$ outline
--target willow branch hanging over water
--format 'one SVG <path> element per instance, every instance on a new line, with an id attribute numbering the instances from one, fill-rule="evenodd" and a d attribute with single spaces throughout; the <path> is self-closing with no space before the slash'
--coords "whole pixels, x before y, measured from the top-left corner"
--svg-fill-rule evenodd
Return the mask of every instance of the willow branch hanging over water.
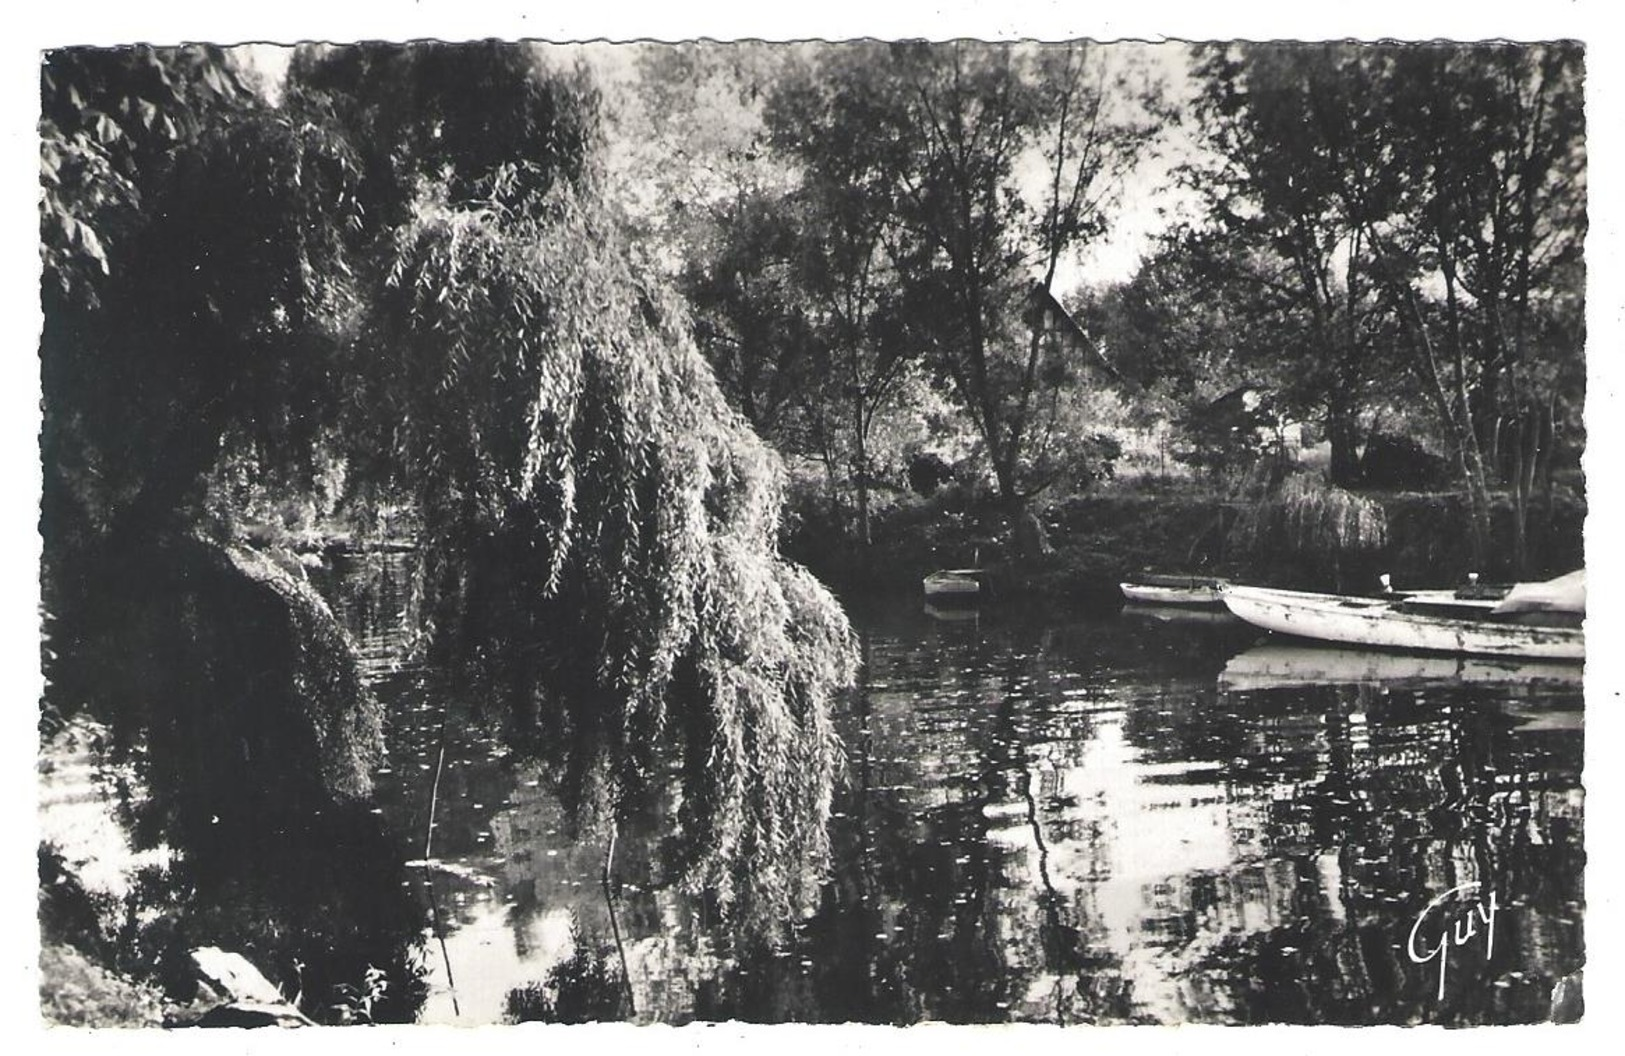
<path id="1" fill-rule="evenodd" d="M 850 628 L 830 594 L 776 552 L 784 473 L 778 459 L 725 404 L 674 297 L 638 265 L 613 211 L 598 193 L 598 97 L 586 73 L 550 71 L 530 47 L 492 44 L 300 48 L 278 99 L 186 87 L 236 84 L 224 55 L 142 51 L 52 60 L 46 154 L 64 165 L 45 204 L 50 243 L 44 342 L 47 588 L 65 656 L 93 653 L 105 569 L 147 568 L 158 548 L 194 536 L 233 541 L 218 586 L 253 585 L 312 664 L 265 663 L 296 700 L 308 693 L 312 750 L 261 753 L 269 770 L 303 774 L 317 750 L 329 798 L 366 796 L 378 706 L 357 684 L 297 567 L 269 565 L 250 534 L 250 509 L 312 511 L 315 478 L 335 482 L 332 509 L 363 524 L 383 509 L 409 507 L 424 557 L 433 643 L 530 749 L 549 761 L 558 790 L 584 824 L 607 829 L 655 799 L 674 813 L 670 878 L 704 889 L 746 919 L 781 920 L 810 898 L 829 851 L 825 831 L 839 756 L 829 708 L 856 668 Z M 133 184 L 116 218 L 97 205 L 110 193 L 78 159 L 94 127 L 120 128 Z M 213 685 L 183 672 L 185 713 L 214 714 Z M 107 664 L 84 694 L 129 684 L 129 672 Z M 152 117 L 158 104 L 188 118 L 172 129 Z M 64 687 L 78 665 L 70 660 L 49 672 Z M 156 606 L 169 594 L 117 587 Z M 245 623 L 226 609 L 221 634 Z"/>
<path id="2" fill-rule="evenodd" d="M 855 650 L 846 617 L 824 587 L 776 554 L 783 475 L 778 457 L 726 406 L 670 295 L 637 273 L 621 235 L 585 192 L 557 187 L 526 211 L 453 203 L 444 186 L 429 184 L 399 237 L 380 318 L 404 324 L 384 334 L 378 354 L 396 357 L 371 405 L 387 407 L 396 458 L 424 509 L 426 567 L 438 597 L 436 639 L 445 656 L 465 663 L 476 684 L 505 706 L 517 733 L 556 765 L 560 792 L 588 824 L 608 825 L 635 796 L 662 794 L 670 770 L 678 777 L 676 877 L 750 920 L 781 919 L 809 902 L 829 852 L 826 828 L 840 756 L 829 705 L 855 674 Z"/>

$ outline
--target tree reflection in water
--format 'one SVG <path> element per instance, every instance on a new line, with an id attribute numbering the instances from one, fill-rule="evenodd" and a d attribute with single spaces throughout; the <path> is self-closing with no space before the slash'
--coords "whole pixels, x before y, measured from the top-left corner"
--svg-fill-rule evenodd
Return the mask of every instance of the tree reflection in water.
<path id="1" fill-rule="evenodd" d="M 160 849 L 124 886 L 107 957 L 118 969 L 163 985 L 170 996 L 185 1000 L 196 985 L 187 951 L 215 945 L 243 955 L 317 1022 L 411 1022 L 419 1015 L 426 991 L 421 960 L 424 917 L 409 888 L 405 849 L 367 797 L 377 716 L 351 668 L 336 626 L 295 577 L 228 546 L 178 539 L 102 591 L 83 650 L 106 666 L 94 669 L 102 684 L 72 721 L 106 730 L 92 756 L 103 771 L 124 774 L 120 781 L 96 780 L 135 855 Z M 94 938 L 82 934 L 58 937 L 79 945 Z"/>
<path id="2" fill-rule="evenodd" d="M 548 970 L 546 981 L 509 990 L 505 1000 L 505 1020 L 510 1023 L 537 1022 L 571 1024 L 624 1020 L 633 1015 L 626 977 L 619 964 L 615 946 L 600 939 L 575 932 L 573 936 L 574 949 L 570 957 Z"/>
<path id="3" fill-rule="evenodd" d="M 681 805 L 667 792 L 620 830 L 615 856 L 616 917 L 629 969 L 623 984 L 602 886 L 603 842 L 575 839 L 539 764 L 506 752 L 465 701 L 447 775 L 436 854 L 470 873 L 436 878 L 454 911 L 447 940 L 469 1023 L 518 1016 L 541 994 L 559 1016 L 567 978 L 575 1008 L 647 1021 L 998 1022 L 1514 1022 L 1547 1018 L 1553 984 L 1582 965 L 1582 721 L 1579 685 L 1424 680 L 1219 689 L 1218 674 L 1250 637 L 1229 627 L 1136 626 L 1109 616 L 1048 625 L 990 610 L 976 623 L 932 624 L 908 613 L 858 613 L 867 644 L 864 685 L 840 723 L 849 763 L 831 829 L 834 866 L 817 909 L 777 942 L 732 932 L 706 900 L 673 888 L 667 820 Z M 1435 1000 L 1435 966 L 1410 964 L 1402 948 L 1412 919 L 1429 898 L 1471 878 L 1495 887 L 1502 907 L 1492 963 L 1455 950 L 1445 1001 Z M 420 824 L 426 724 L 442 694 L 431 674 L 392 685 L 391 778 L 380 779 L 380 802 L 394 826 Z M 424 1019 L 452 1019 L 433 962 Z M 492 979 L 487 995 L 465 993 L 463 965 Z"/>

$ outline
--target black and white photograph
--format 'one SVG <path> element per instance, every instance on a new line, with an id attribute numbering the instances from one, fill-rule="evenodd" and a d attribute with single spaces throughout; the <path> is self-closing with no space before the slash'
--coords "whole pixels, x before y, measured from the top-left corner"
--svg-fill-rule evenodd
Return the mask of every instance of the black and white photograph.
<path id="1" fill-rule="evenodd" d="M 1596 713 L 1620 704 L 1587 595 L 1618 477 L 1593 442 L 1618 412 L 1594 368 L 1618 351 L 1618 263 L 1616 190 L 1590 175 L 1621 163 L 1592 93 L 1613 48 L 1568 32 L 1459 35 L 935 31 L 925 15 L 913 33 L 605 38 L 513 23 L 496 33 L 132 37 L 52 27 L 26 104 L 34 266 L 9 283 L 23 305 L 18 507 L 16 674 L 23 835 L 11 842 L 29 978 L 21 1012 L 55 1028 L 674 1026 L 820 1024 L 1052 1025 L 1084 1045 L 1098 1026 L 1492 1027 L 1588 1023 L 1614 999 L 1586 966 L 1609 952 L 1586 909 L 1619 821 L 1587 795 L 1608 760 Z"/>

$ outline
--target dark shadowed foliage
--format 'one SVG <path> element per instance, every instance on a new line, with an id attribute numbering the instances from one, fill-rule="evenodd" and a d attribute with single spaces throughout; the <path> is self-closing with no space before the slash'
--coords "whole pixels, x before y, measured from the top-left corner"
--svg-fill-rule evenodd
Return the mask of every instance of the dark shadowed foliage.
<path id="1" fill-rule="evenodd" d="M 398 880 L 376 874 L 405 858 L 367 810 L 386 717 L 360 676 L 354 649 L 294 554 L 275 548 L 266 510 L 396 521 L 417 526 L 440 656 L 490 690 L 488 715 L 553 766 L 551 777 L 586 826 L 612 825 L 627 803 L 676 782 L 681 846 L 664 875 L 713 894 L 740 922 L 771 932 L 812 900 L 829 855 L 825 830 L 840 754 L 828 712 L 856 665 L 845 616 L 826 590 L 775 552 L 783 473 L 776 458 L 724 404 L 672 297 L 631 263 L 632 249 L 594 187 L 595 94 L 584 75 L 546 72 L 525 46 L 307 49 L 276 106 L 257 95 L 231 55 L 213 50 L 60 54 L 46 65 L 45 332 L 42 342 L 47 729 L 76 714 L 105 720 L 148 784 L 151 798 L 126 813 L 140 847 L 166 843 L 179 853 L 138 949 L 150 974 L 189 944 L 234 943 L 272 960 L 263 967 L 322 1021 L 411 1017 L 422 997 L 414 960 L 422 919 Z"/>
<path id="2" fill-rule="evenodd" d="M 630 1018 L 633 1012 L 626 979 L 615 959 L 614 946 L 601 941 L 595 942 L 575 928 L 571 930 L 575 945 L 571 956 L 550 970 L 544 983 L 536 983 L 509 991 L 505 999 L 505 1020 L 510 1023 L 536 1022 L 566 1024 L 619 1021 Z"/>

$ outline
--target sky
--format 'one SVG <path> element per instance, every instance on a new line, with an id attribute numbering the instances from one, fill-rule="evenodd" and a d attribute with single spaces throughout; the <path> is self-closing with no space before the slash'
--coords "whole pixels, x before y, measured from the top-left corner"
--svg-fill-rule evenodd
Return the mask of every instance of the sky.
<path id="1" fill-rule="evenodd" d="M 1058 268 L 1056 286 L 1061 292 L 1085 285 L 1095 286 L 1124 281 L 1133 275 L 1154 238 L 1191 207 L 1192 199 L 1175 184 L 1174 170 L 1197 155 L 1192 126 L 1184 119 L 1168 128 L 1164 138 L 1153 154 L 1145 158 L 1126 180 L 1105 236 L 1087 247 L 1071 261 Z M 1163 78 L 1169 100 L 1182 105 L 1188 103 L 1194 88 L 1183 48 L 1165 47 L 1142 48 L 1142 59 Z"/>

